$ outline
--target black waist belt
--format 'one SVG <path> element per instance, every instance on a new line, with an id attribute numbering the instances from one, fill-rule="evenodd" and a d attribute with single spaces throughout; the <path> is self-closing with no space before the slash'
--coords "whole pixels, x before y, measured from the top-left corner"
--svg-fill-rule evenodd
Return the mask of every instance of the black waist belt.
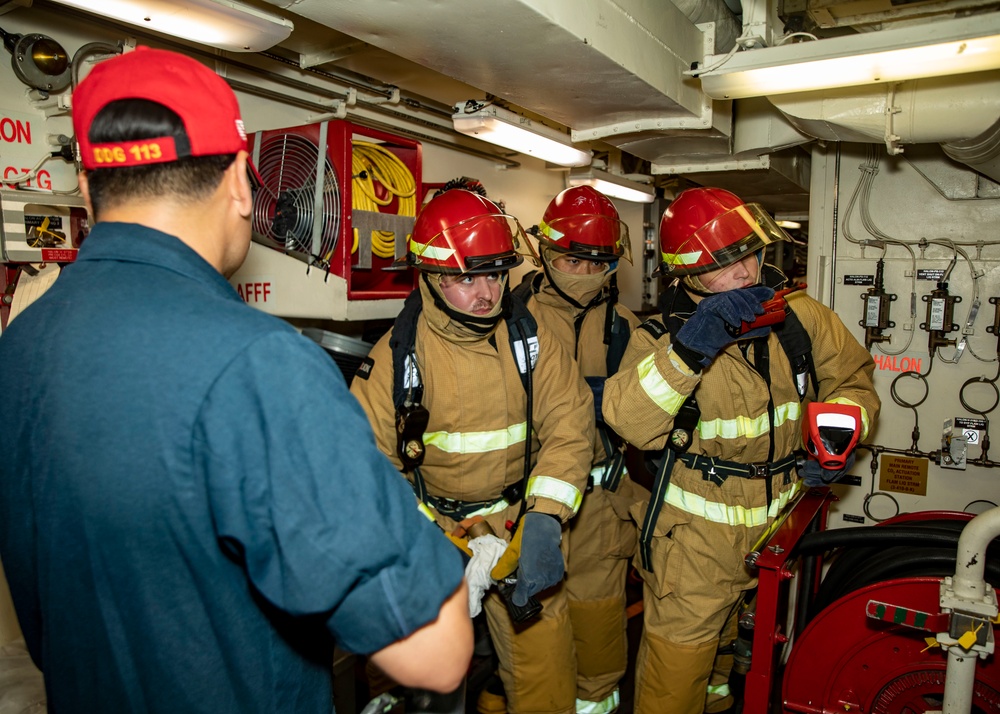
<path id="1" fill-rule="evenodd" d="M 767 462 L 747 464 L 729 461 L 693 454 L 680 454 L 677 458 L 690 468 L 701 471 L 707 480 L 711 480 L 721 484 L 727 477 L 734 476 L 749 479 L 765 479 L 777 474 L 790 472 L 796 466 L 796 458 L 794 454 L 775 462 Z"/>
<path id="2" fill-rule="evenodd" d="M 425 502 L 441 514 L 457 521 L 463 520 L 476 512 L 496 505 L 505 500 L 504 496 L 494 499 L 479 501 L 464 501 L 437 496 L 432 496 L 428 494 Z M 509 500 L 506 505 L 511 505 Z"/>

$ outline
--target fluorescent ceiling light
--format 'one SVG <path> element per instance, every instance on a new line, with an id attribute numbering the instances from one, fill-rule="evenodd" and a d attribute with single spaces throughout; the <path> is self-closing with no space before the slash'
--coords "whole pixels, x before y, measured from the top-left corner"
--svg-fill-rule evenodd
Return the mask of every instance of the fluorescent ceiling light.
<path id="1" fill-rule="evenodd" d="M 249 6 L 234 0 L 54 0 L 59 3 L 153 31 L 193 41 L 221 49 L 236 52 L 253 52 L 265 50 L 288 38 L 294 28 L 293 23 L 284 18 Z"/>
<path id="2" fill-rule="evenodd" d="M 947 21 L 937 20 L 921 25 L 738 52 L 715 68 L 700 74 L 703 92 L 713 99 L 733 99 L 863 85 L 897 82 L 913 79 L 990 70 L 1000 68 L 1000 18 L 994 13 Z M 705 57 L 704 66 L 709 67 L 723 58 L 717 55 Z"/>
<path id="3" fill-rule="evenodd" d="M 650 203 L 655 200 L 655 191 L 652 186 L 595 168 L 589 168 L 582 171 L 571 171 L 567 176 L 567 186 L 589 185 L 607 196 L 633 202 Z"/>
<path id="4" fill-rule="evenodd" d="M 573 146 L 568 136 L 552 128 L 533 122 L 529 119 L 495 105 L 486 106 L 472 112 L 466 112 L 463 104 L 458 104 L 453 119 L 454 129 L 460 133 L 475 137 L 494 144 L 556 164 L 569 167 L 589 165 L 593 156 L 590 151 L 581 150 Z"/>

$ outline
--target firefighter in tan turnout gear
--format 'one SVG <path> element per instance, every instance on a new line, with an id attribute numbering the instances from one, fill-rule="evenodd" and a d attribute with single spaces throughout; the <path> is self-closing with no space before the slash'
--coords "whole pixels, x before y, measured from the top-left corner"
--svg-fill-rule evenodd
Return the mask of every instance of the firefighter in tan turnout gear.
<path id="1" fill-rule="evenodd" d="M 543 270 L 527 274 L 514 293 L 524 296 L 531 313 L 569 350 L 594 393 L 597 420 L 590 482 L 579 513 L 570 524 L 566 583 L 577 656 L 577 713 L 615 712 L 620 702 L 618 686 L 627 666 L 625 579 L 636 544 L 636 533 L 628 508 L 650 494 L 631 481 L 624 468 L 624 443 L 601 422 L 599 405 L 605 378 L 616 371 L 632 331 L 640 322 L 629 309 L 617 303 L 616 275 L 620 258 L 631 261 L 628 229 L 610 200 L 590 186 L 567 188 L 550 202 L 537 229 Z"/>
<path id="2" fill-rule="evenodd" d="M 762 262 L 765 245 L 788 238 L 762 209 L 718 188 L 696 188 L 682 192 L 665 212 L 660 225 L 661 267 L 670 283 L 661 296 L 662 315 L 635 330 L 619 372 L 605 383 L 603 417 L 622 437 L 643 450 L 662 450 L 651 499 L 634 511 L 640 530 L 641 573 L 644 579 L 644 629 L 636 666 L 636 711 L 640 714 L 696 714 L 722 710 L 732 702 L 721 667 L 712 673 L 720 638 L 744 591 L 756 585 L 754 574 L 744 565 L 744 556 L 801 485 L 826 484 L 844 472 L 820 473 L 814 460 L 797 473 L 793 451 L 801 448 L 801 420 L 806 402 L 819 401 L 858 406 L 862 415 L 862 439 L 870 433 L 881 405 L 872 384 L 873 360 L 832 311 L 800 291 L 789 295 L 783 321 L 739 334 L 742 323 L 752 323 L 763 311 L 761 304 L 786 284 L 784 274 Z"/>
<path id="3" fill-rule="evenodd" d="M 575 711 L 575 656 L 564 578 L 564 524 L 579 510 L 590 469 L 594 423 L 592 395 L 565 350 L 509 293 L 506 274 L 532 249 L 520 225 L 485 197 L 456 188 L 433 198 L 418 215 L 410 242 L 408 261 L 420 271 L 419 289 L 411 295 L 390 332 L 375 345 L 350 387 L 372 422 L 379 447 L 390 456 L 413 485 L 417 498 L 447 534 L 472 518 L 483 516 L 496 535 L 512 541 L 505 556 L 517 555 L 512 604 L 526 607 L 536 595 L 542 610 L 533 619 L 515 624 L 504 600 L 492 587 L 482 601 L 497 654 L 509 712 L 567 713 Z"/>

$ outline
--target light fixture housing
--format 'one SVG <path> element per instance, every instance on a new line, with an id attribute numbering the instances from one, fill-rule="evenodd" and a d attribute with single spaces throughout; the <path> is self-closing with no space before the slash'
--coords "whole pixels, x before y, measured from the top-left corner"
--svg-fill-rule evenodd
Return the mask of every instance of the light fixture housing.
<path id="1" fill-rule="evenodd" d="M 655 189 L 650 185 L 637 181 L 593 167 L 589 167 L 583 170 L 574 170 L 568 174 L 566 182 L 568 187 L 584 185 L 588 185 L 607 196 L 633 202 L 644 203 L 652 203 L 655 199 Z"/>
<path id="2" fill-rule="evenodd" d="M 153 31 L 185 39 L 232 52 L 255 52 L 265 50 L 288 38 L 294 28 L 292 22 L 280 16 L 251 7 L 235 0 L 54 0 L 59 3 Z"/>
<path id="3" fill-rule="evenodd" d="M 714 99 L 724 100 L 864 85 L 898 82 L 914 79 L 990 70 L 1000 68 L 1000 18 L 994 13 L 953 20 L 936 20 L 925 24 L 738 52 L 717 67 L 699 75 L 704 93 Z M 710 67 L 722 56 L 706 56 L 703 66 Z"/>
<path id="4" fill-rule="evenodd" d="M 488 105 L 471 112 L 465 110 L 466 104 L 457 104 L 452 119 L 456 131 L 558 165 L 572 167 L 590 165 L 592 153 L 575 147 L 568 136 L 554 129 L 535 122 L 528 118 L 494 105 Z"/>

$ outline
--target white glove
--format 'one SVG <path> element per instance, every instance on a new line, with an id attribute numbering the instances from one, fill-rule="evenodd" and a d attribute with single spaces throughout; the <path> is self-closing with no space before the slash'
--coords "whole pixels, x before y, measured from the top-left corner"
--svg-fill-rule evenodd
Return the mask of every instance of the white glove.
<path id="1" fill-rule="evenodd" d="M 491 576 L 491 571 L 507 547 L 506 541 L 494 535 L 484 535 L 469 540 L 468 545 L 473 552 L 473 556 L 466 566 L 465 574 L 469 590 L 469 605 L 470 617 L 474 617 L 481 612 L 481 602 L 487 590 L 497 582 Z"/>

